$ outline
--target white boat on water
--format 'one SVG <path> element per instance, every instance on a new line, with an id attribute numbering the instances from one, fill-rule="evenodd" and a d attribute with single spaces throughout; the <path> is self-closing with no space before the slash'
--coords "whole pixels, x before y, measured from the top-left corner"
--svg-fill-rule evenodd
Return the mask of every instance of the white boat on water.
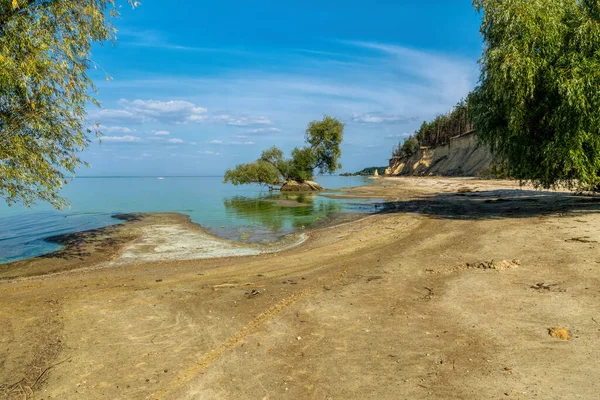
<path id="1" fill-rule="evenodd" d="M 157 177 L 157 180 L 164 180 L 164 177 Z"/>

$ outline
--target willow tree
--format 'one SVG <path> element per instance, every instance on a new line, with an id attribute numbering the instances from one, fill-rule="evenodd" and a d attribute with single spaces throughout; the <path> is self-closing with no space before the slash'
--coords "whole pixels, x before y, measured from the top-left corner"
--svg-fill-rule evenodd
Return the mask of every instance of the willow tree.
<path id="1" fill-rule="evenodd" d="M 293 181 L 302 182 L 312 179 L 315 168 L 321 173 L 332 173 L 342 167 L 339 161 L 341 154 L 340 146 L 343 139 L 344 124 L 335 118 L 326 115 L 322 120 L 311 121 L 308 126 L 305 133 L 306 146 L 292 149 L 291 158 L 285 158 L 283 153 L 278 147 L 272 147 L 264 151 L 259 159 L 251 163 L 239 164 L 233 169 L 227 169 L 224 178 L 225 183 L 230 182 L 235 185 L 255 183 L 271 187 L 281 185 L 286 181 Z"/>
<path id="2" fill-rule="evenodd" d="M 549 187 L 562 184 L 596 190 L 600 189 L 600 54 L 600 2 L 594 0 L 475 0 L 474 5 L 482 14 L 481 34 L 484 40 L 480 83 L 469 100 L 479 138 L 488 143 L 494 152 L 504 159 L 511 175 L 519 179 L 530 180 L 542 187 Z"/>
<path id="3" fill-rule="evenodd" d="M 59 189 L 83 162 L 77 154 L 89 145 L 92 132 L 86 128 L 85 107 L 90 103 L 99 104 L 90 94 L 96 90 L 87 72 L 91 65 L 90 54 L 92 43 L 115 39 L 115 30 L 110 22 L 117 14 L 117 6 L 114 0 L 0 0 L 0 195 L 9 205 L 18 202 L 29 205 L 38 200 L 47 201 L 59 209 L 66 201 L 59 196 Z M 138 2 L 127 0 L 133 7 Z"/>

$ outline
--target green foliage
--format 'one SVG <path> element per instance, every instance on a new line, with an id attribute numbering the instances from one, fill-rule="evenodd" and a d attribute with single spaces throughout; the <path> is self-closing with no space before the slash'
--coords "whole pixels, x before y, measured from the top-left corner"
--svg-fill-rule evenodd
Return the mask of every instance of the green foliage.
<path id="1" fill-rule="evenodd" d="M 285 181 L 290 180 L 301 182 L 312 179 L 314 171 L 317 167 L 321 173 L 332 173 L 342 167 L 338 160 L 341 156 L 340 145 L 342 141 L 344 125 L 338 120 L 326 115 L 322 121 L 312 121 L 307 128 L 305 139 L 309 145 L 302 148 L 294 148 L 289 159 L 285 159 L 282 151 L 276 147 L 265 150 L 257 161 L 251 163 L 237 165 L 235 169 L 226 171 L 224 178 L 224 183 L 230 182 L 235 185 L 255 183 L 272 187 L 281 184 Z"/>
<path id="2" fill-rule="evenodd" d="M 600 189 L 600 51 L 600 8 L 598 0 L 475 0 L 474 5 L 483 15 L 481 30 L 485 45 L 482 58 L 480 83 L 470 98 L 474 121 L 477 126 L 479 138 L 488 144 L 496 155 L 505 160 L 512 176 L 518 179 L 529 180 L 543 187 L 551 187 L 557 184 L 578 185 L 588 189 Z"/>
<path id="3" fill-rule="evenodd" d="M 315 160 L 314 168 L 319 168 L 320 173 L 333 173 L 342 167 L 339 161 L 341 154 L 340 145 L 343 139 L 344 124 L 335 118 L 326 115 L 321 121 L 312 121 L 307 127 L 305 139 L 313 151 Z"/>
<path id="4" fill-rule="evenodd" d="M 226 171 L 224 178 L 224 182 L 230 182 L 235 185 L 239 185 L 255 183 L 267 186 L 273 186 L 278 185 L 281 181 L 281 175 L 277 168 L 268 162 L 267 162 L 260 159 L 252 163 L 243 164 L 237 165 L 235 169 L 230 169 Z"/>
<path id="5" fill-rule="evenodd" d="M 401 143 L 399 144 L 397 149 L 394 153 L 394 155 L 401 158 L 413 156 L 411 155 L 415 154 L 419 150 L 420 146 L 419 140 L 417 139 L 416 135 L 412 135 L 407 138 Z"/>
<path id="6" fill-rule="evenodd" d="M 85 106 L 90 102 L 97 103 L 90 94 L 95 88 L 86 72 L 91 65 L 90 52 L 92 43 L 115 39 L 115 32 L 109 20 L 117 15 L 114 0 L 94 0 L 78 1 L 56 0 L 0 0 L 0 195 L 9 205 L 18 202 L 29 205 L 38 200 L 47 201 L 59 208 L 66 203 L 57 193 L 66 180 L 68 174 L 74 174 L 75 169 L 83 163 L 77 154 L 88 146 L 90 130 L 85 128 Z"/>
<path id="7" fill-rule="evenodd" d="M 294 148 L 291 154 L 291 168 L 286 179 L 295 180 L 301 182 L 312 179 L 313 171 L 317 164 L 317 153 L 311 148 L 305 147 L 303 148 Z"/>
<path id="8" fill-rule="evenodd" d="M 473 126 L 468 101 L 462 100 L 448 113 L 444 115 L 439 115 L 429 122 L 424 122 L 421 126 L 414 134 L 398 145 L 393 152 L 394 157 L 404 158 L 412 155 L 422 146 L 429 147 L 433 147 L 449 143 L 450 139 L 464 134 L 473 131 Z"/>

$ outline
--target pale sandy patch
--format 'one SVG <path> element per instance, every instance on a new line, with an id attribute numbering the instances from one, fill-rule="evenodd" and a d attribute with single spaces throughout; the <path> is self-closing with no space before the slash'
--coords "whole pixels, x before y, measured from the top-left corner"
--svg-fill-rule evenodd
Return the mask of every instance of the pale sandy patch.
<path id="1" fill-rule="evenodd" d="M 294 238 L 270 245 L 263 245 L 247 243 L 240 243 L 218 238 L 209 234 L 196 226 L 164 224 L 158 225 L 149 225 L 141 228 L 141 236 L 131 244 L 125 246 L 120 256 L 115 262 L 143 262 L 167 260 L 188 260 L 256 255 L 278 251 L 300 244 L 305 240 L 305 235 L 298 235 Z"/>

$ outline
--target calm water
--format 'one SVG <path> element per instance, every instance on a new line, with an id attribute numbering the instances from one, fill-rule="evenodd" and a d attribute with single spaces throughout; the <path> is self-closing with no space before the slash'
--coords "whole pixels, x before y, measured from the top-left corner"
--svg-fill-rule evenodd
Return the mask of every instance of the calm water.
<path id="1" fill-rule="evenodd" d="M 374 203 L 357 200 L 335 200 L 316 195 L 274 194 L 257 186 L 235 186 L 222 183 L 222 177 L 165 177 L 163 181 L 155 178 L 102 177 L 98 178 L 77 178 L 64 188 L 62 194 L 70 201 L 71 207 L 58 212 L 45 203 L 28 208 L 20 206 L 7 207 L 4 203 L 0 204 L 0 263 L 38 256 L 57 250 L 60 246 L 42 240 L 50 236 L 81 231 L 116 224 L 122 222 L 111 217 L 114 213 L 145 212 L 177 212 L 189 215 L 192 220 L 215 234 L 233 239 L 254 241 L 271 240 L 292 232 L 303 229 L 335 212 L 375 212 Z M 319 176 L 318 182 L 328 189 L 365 185 L 367 181 L 360 177 Z M 284 207 L 273 201 L 283 198 L 287 200 L 296 200 L 306 205 L 301 207 Z"/>

